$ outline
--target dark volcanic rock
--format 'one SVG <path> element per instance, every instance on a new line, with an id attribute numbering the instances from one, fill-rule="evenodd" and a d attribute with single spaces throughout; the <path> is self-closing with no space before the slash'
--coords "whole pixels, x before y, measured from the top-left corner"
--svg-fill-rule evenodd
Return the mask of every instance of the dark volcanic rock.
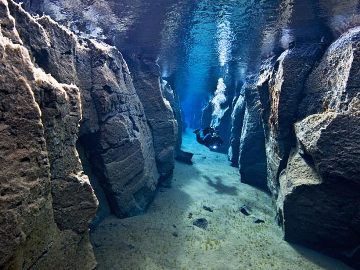
<path id="1" fill-rule="evenodd" d="M 241 207 L 240 210 L 241 213 L 246 216 L 250 216 L 251 212 L 249 208 L 245 205 Z"/>
<path id="2" fill-rule="evenodd" d="M 165 178 L 172 174 L 174 167 L 175 149 L 178 139 L 177 135 L 178 131 L 177 122 L 169 102 L 163 97 L 161 87 L 159 66 L 155 63 L 155 59 L 138 56 L 133 55 L 129 60 L 129 64 L 133 73 L 134 84 L 138 95 L 143 105 L 147 120 L 150 127 L 153 138 L 153 142 L 157 167 L 161 177 Z"/>
<path id="3" fill-rule="evenodd" d="M 175 117 L 177 124 L 177 137 L 176 146 L 175 151 L 176 149 L 175 157 L 177 157 L 181 151 L 182 139 L 183 128 L 182 119 L 182 111 L 181 109 L 179 97 L 176 91 L 172 89 L 171 85 L 163 79 L 162 84 L 162 92 L 165 99 L 169 102 Z"/>
<path id="4" fill-rule="evenodd" d="M 51 73 L 58 81 L 79 86 L 80 90 L 82 107 L 82 120 L 80 130 L 80 142 L 100 183 L 104 190 L 113 212 L 119 216 L 133 215 L 142 212 L 154 196 L 158 177 L 154 157 L 154 152 L 151 134 L 142 105 L 133 86 L 129 71 L 123 57 L 115 48 L 89 40 L 79 40 L 71 33 L 47 17 L 42 17 L 34 20 L 27 15 L 16 5 L 12 4 L 10 8 L 18 22 L 20 36 L 32 54 L 35 62 L 47 72 Z"/>
<path id="5" fill-rule="evenodd" d="M 81 118 L 80 90 L 74 85 L 61 84 L 50 75 L 35 67 L 29 52 L 22 44 L 22 35 L 17 33 L 26 32 L 22 24 L 24 20 L 38 26 L 33 19 L 19 9 L 23 15 L 18 22 L 13 10 L 19 8 L 11 2 L 4 1 L 0 3 L 1 16 L 8 25 L 2 24 L 0 35 L 0 53 L 2 61 L 0 68 L 0 131 L 1 135 L 0 148 L 1 155 L 0 192 L 1 199 L 0 210 L 0 269 L 45 269 L 50 266 L 57 269 L 92 269 L 97 265 L 88 237 L 88 224 L 95 214 L 97 206 L 97 201 L 87 177 L 82 172 L 81 164 L 75 147 L 79 130 L 79 122 Z M 34 35 L 34 47 L 38 43 Z M 45 45 L 50 40 L 43 40 Z"/>
<path id="6" fill-rule="evenodd" d="M 278 200 L 278 205 L 286 240 L 307 245 L 347 259 L 343 254 L 354 254 L 360 243 L 360 211 L 360 184 L 359 180 L 360 168 L 359 158 L 360 152 L 360 129 L 360 97 L 359 67 L 360 55 L 359 51 L 360 35 L 360 27 L 349 31 L 332 44 L 318 64 L 311 73 L 306 85 L 306 95 L 302 103 L 299 113 L 300 120 L 295 124 L 295 132 L 297 140 L 297 148 L 293 150 L 285 171 L 280 176 L 280 194 Z M 352 258 L 357 268 L 360 265 Z"/>
<path id="7" fill-rule="evenodd" d="M 254 220 L 254 223 L 257 224 L 261 224 L 265 223 L 265 221 L 261 219 L 258 219 L 258 218 Z"/>
<path id="8" fill-rule="evenodd" d="M 245 101 L 244 96 L 242 93 L 236 100 L 236 101 L 232 114 L 231 132 L 230 139 L 230 145 L 228 155 L 231 162 L 232 166 L 237 167 L 238 167 L 239 163 L 240 140 L 242 130 L 245 111 Z"/>
<path id="9" fill-rule="evenodd" d="M 244 183 L 255 185 L 263 189 L 267 189 L 266 176 L 266 167 L 265 136 L 260 111 L 260 99 L 255 82 L 244 83 L 245 103 L 245 109 L 243 121 L 243 126 L 241 130 L 239 153 L 239 165 L 241 181 Z"/>
<path id="10" fill-rule="evenodd" d="M 353 98 L 359 95 L 360 82 L 358 57 L 359 51 L 358 47 L 360 36 L 360 29 L 357 27 L 344 34 L 341 38 L 334 42 L 327 51 L 320 62 L 311 73 L 306 81 L 304 97 L 300 106 L 298 114 L 298 119 L 302 119 L 309 115 L 321 113 L 328 111 L 342 112 L 347 111 L 349 105 Z"/>
<path id="11" fill-rule="evenodd" d="M 186 152 L 181 150 L 179 151 L 178 152 L 176 156 L 176 160 L 179 162 L 184 163 L 189 165 L 193 165 L 192 158 L 194 154 L 189 152 Z"/>
<path id="12" fill-rule="evenodd" d="M 203 208 L 205 210 L 209 212 L 213 212 L 213 209 L 209 207 L 204 205 Z"/>
<path id="13" fill-rule="evenodd" d="M 298 109 L 298 105 L 301 101 L 304 82 L 309 74 L 314 63 L 321 55 L 321 45 L 313 44 L 301 46 L 291 49 L 285 51 L 276 61 L 272 77 L 269 84 L 269 118 L 264 120 L 264 124 L 268 125 L 266 134 L 266 148 L 268 172 L 268 185 L 272 193 L 276 195 L 278 188 L 278 177 L 281 171 L 285 168 L 291 147 L 295 146 L 295 136 L 293 130 L 293 123 L 295 122 Z"/>
<path id="14" fill-rule="evenodd" d="M 193 225 L 202 229 L 206 230 L 208 226 L 208 221 L 204 218 L 198 218 L 200 219 L 196 219 L 193 223 Z"/>

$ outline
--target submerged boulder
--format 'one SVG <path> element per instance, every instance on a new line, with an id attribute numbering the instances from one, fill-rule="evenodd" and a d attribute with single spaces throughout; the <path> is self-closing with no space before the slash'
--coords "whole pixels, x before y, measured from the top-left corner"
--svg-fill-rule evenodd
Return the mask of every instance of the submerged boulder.
<path id="1" fill-rule="evenodd" d="M 341 256 L 345 257 L 345 253 L 351 252 L 357 248 L 360 242 L 359 232 L 360 218 L 358 210 L 360 206 L 359 183 L 358 177 L 360 165 L 357 158 L 360 153 L 360 148 L 356 142 L 360 139 L 358 130 L 352 127 L 360 125 L 359 106 L 356 113 L 342 114 L 327 113 L 319 115 L 313 115 L 296 124 L 296 132 L 300 147 L 291 155 L 286 169 L 280 178 L 280 194 L 278 201 L 286 240 L 307 245 L 335 255 L 341 252 Z"/>

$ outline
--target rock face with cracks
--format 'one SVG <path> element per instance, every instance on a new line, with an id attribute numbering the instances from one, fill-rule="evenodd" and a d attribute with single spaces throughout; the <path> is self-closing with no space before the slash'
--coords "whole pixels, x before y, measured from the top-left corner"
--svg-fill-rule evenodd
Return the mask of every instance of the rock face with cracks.
<path id="1" fill-rule="evenodd" d="M 34 13 L 43 14 L 48 14 L 61 23 L 70 27 L 76 33 L 83 37 L 98 38 L 116 46 L 120 50 L 124 52 L 124 56 L 129 65 L 137 96 L 142 104 L 144 110 L 143 115 L 146 117 L 147 125 L 150 129 L 151 140 L 155 153 L 156 166 L 161 178 L 165 178 L 171 175 L 174 167 L 175 155 L 175 145 L 179 142 L 178 137 L 178 122 L 173 111 L 176 107 L 172 108 L 162 91 L 160 76 L 160 69 L 157 63 L 157 56 L 153 54 L 148 54 L 140 48 L 129 49 L 132 45 L 120 43 L 120 40 L 124 41 L 121 24 L 124 18 L 116 14 L 116 8 L 118 1 L 99 2 L 95 1 L 72 1 L 65 0 L 61 1 L 40 1 L 36 3 L 32 1 L 21 1 L 28 10 Z M 152 188 L 146 192 L 150 197 Z M 83 11 L 89 12 L 86 16 Z"/>
<path id="2" fill-rule="evenodd" d="M 149 126 L 152 134 L 157 168 L 161 178 L 165 178 L 172 174 L 175 162 L 175 150 L 177 142 L 178 125 L 172 108 L 170 102 L 163 97 L 160 77 L 160 70 L 154 59 L 143 56 L 134 56 L 129 60 L 129 64 L 134 74 L 134 84 L 138 95 L 143 105 Z"/>
<path id="3" fill-rule="evenodd" d="M 96 173 L 96 179 L 105 192 L 106 197 L 113 212 L 120 217 L 141 213 L 146 207 L 155 192 L 158 176 L 154 160 L 154 152 L 150 130 L 147 123 L 142 105 L 136 93 L 126 64 L 121 55 L 115 48 L 89 40 L 79 40 L 70 32 L 47 17 L 39 18 L 35 20 L 23 12 L 19 6 L 12 4 L 10 8 L 18 22 L 20 36 L 33 56 L 36 63 L 47 72 L 51 73 L 57 80 L 69 84 L 75 84 L 80 88 L 81 102 L 83 109 L 79 138 L 80 145 L 84 150 L 86 157 Z M 49 44 L 45 44 L 46 39 Z"/>
<path id="4" fill-rule="evenodd" d="M 0 268 L 5 269 L 45 269 L 50 265 L 58 269 L 94 269 L 96 264 L 91 244 L 88 239 L 88 224 L 95 214 L 97 206 L 97 200 L 90 185 L 88 177 L 82 173 L 81 165 L 76 149 L 81 113 L 80 92 L 76 86 L 60 83 L 34 65 L 29 51 L 25 48 L 14 17 L 8 6 L 14 3 L 1 0 L 0 4 L 1 20 L 0 45 L 1 64 L 0 69 L 0 124 L 1 140 L 0 145 L 1 157 L 0 162 L 2 169 L 0 176 L 0 220 Z"/>
<path id="5" fill-rule="evenodd" d="M 267 125 L 267 129 L 265 133 L 266 139 L 266 145 L 268 173 L 268 185 L 272 193 L 276 193 L 279 185 L 277 181 L 280 172 L 286 167 L 286 163 L 289 155 L 290 150 L 294 145 L 293 124 L 295 120 L 299 104 L 301 100 L 304 83 L 314 63 L 321 55 L 321 46 L 310 44 L 287 50 L 277 59 L 274 66 L 273 73 L 268 85 L 269 104 L 266 109 L 269 113 L 268 119 L 264 119 Z"/>
<path id="6" fill-rule="evenodd" d="M 359 144 L 360 110 L 359 60 L 360 28 L 355 28 L 347 32 L 330 46 L 321 60 L 315 67 L 308 78 L 305 90 L 305 97 L 301 105 L 300 118 L 295 124 L 295 131 L 297 142 L 297 147 L 289 161 L 288 166 L 282 178 L 280 192 L 280 202 L 286 239 L 302 243 L 334 253 L 340 249 L 343 256 L 350 260 L 355 253 L 360 244 L 360 211 L 360 183 L 358 178 L 360 165 L 359 160 L 360 149 Z M 302 170 L 308 172 L 301 175 Z"/>
<path id="7" fill-rule="evenodd" d="M 273 57 L 264 61 L 259 73 L 255 70 L 246 71 L 256 76 L 243 86 L 232 113 L 232 122 L 230 159 L 233 165 L 239 165 L 242 181 L 262 187 L 268 187 L 276 203 L 279 224 L 283 227 L 286 240 L 306 245 L 340 257 L 358 267 L 360 215 L 359 208 L 359 115 L 359 29 L 353 27 L 359 24 L 358 15 L 348 17 L 337 10 L 357 8 L 357 1 L 322 1 L 281 1 L 284 9 L 278 21 L 280 29 L 289 28 L 295 37 L 284 35 L 273 52 Z M 127 55 L 134 79 L 136 91 L 133 86 L 128 69 L 120 54 L 112 48 L 92 41 L 80 40 L 47 18 L 33 19 L 22 13 L 16 5 L 10 4 L 11 13 L 17 23 L 17 30 L 12 26 L 14 21 L 7 15 L 1 16 L 2 35 L 27 48 L 34 63 L 52 75 L 58 82 L 69 84 L 62 87 L 72 101 L 76 99 L 76 90 L 80 94 L 82 114 L 80 132 L 73 132 L 79 136 L 78 146 L 85 160 L 97 173 L 96 177 L 114 212 L 120 217 L 141 212 L 153 195 L 159 172 L 162 177 L 172 172 L 177 128 L 173 117 L 178 113 L 172 103 L 172 95 L 161 89 L 158 67 L 154 55 L 147 57 L 145 52 L 138 55 Z M 47 217 L 62 230 L 60 236 L 69 231 L 79 233 L 94 209 L 76 204 L 71 198 L 59 197 L 57 190 L 69 190 L 86 179 L 79 172 L 75 161 L 66 171 L 61 171 L 62 164 L 68 164 L 61 157 L 62 152 L 70 155 L 76 137 L 64 134 L 60 141 L 64 146 L 58 150 L 56 138 L 51 134 L 52 128 L 61 134 L 63 129 L 70 130 L 79 117 L 68 119 L 64 123 L 58 122 L 56 115 L 76 111 L 75 107 L 69 106 L 50 113 L 47 108 L 53 104 L 51 97 L 40 110 L 48 111 L 48 116 L 41 114 L 41 122 L 48 150 L 44 150 L 49 163 L 48 176 L 51 180 L 52 192 L 46 209 L 55 213 L 55 218 Z M 64 12 L 59 12 L 58 1 L 25 1 L 25 6 L 39 13 L 47 11 L 56 15 L 64 22 L 81 29 L 82 22 L 78 18 L 79 10 L 74 10 L 76 3 L 64 0 L 68 5 Z M 83 217 L 74 223 L 67 202 L 79 209 L 86 209 Z M 310 5 L 320 5 L 323 13 L 318 16 L 311 9 L 309 22 L 302 12 Z M 204 123 L 210 124 L 212 109 L 208 107 L 204 114 Z M 103 29 L 103 39 L 109 40 L 113 38 L 111 29 Z M 82 201 L 90 198 L 86 190 L 89 186 L 84 184 Z M 65 240 L 53 240 L 58 251 Z M 228 123 L 232 105 L 229 110 L 222 123 Z M 329 21 L 321 19 L 327 14 L 334 14 Z M 58 239 L 57 228 L 53 227 L 54 239 Z M 95 1 L 78 1 L 82 6 Z M 34 94 L 37 103 L 44 96 Z M 77 22 L 70 19 L 73 9 Z M 60 221 L 56 217 L 61 215 L 68 216 Z M 99 20 L 88 16 L 86 21 Z M 98 9 L 108 14 L 109 9 Z M 327 33 L 325 28 L 330 28 L 332 33 Z M 232 96 L 227 102 L 232 104 Z"/>
<path id="8" fill-rule="evenodd" d="M 282 192 L 286 194 L 284 204 L 284 211 L 285 237 L 290 241 L 304 242 L 308 245 L 327 250 L 332 254 L 338 247 L 343 251 L 343 255 L 351 258 L 360 244 L 360 211 L 360 205 L 359 158 L 360 150 L 359 141 L 360 113 L 359 92 L 360 88 L 359 69 L 360 53 L 359 49 L 360 39 L 360 28 L 354 28 L 347 32 L 330 46 L 319 63 L 313 70 L 308 78 L 305 89 L 305 97 L 301 105 L 299 120 L 295 125 L 295 130 L 297 141 L 297 152 L 301 153 L 305 162 L 300 166 L 307 170 L 315 170 L 318 178 L 315 184 L 308 185 L 308 181 L 298 179 L 297 188 L 289 192 L 289 187 L 282 187 Z M 297 172 L 290 160 L 286 178 L 293 179 Z M 311 229 L 312 238 L 304 238 L 303 235 L 309 235 Z M 299 221 L 302 226 L 295 228 Z M 296 203 L 302 198 L 301 203 Z M 305 218 L 309 216 L 313 219 Z M 297 218 L 294 217 L 295 211 Z"/>
<path id="9" fill-rule="evenodd" d="M 86 39 L 79 39 L 73 34 L 47 17 L 33 18 L 14 2 L 0 0 L 0 55 L 2 60 L 0 82 L 0 127 L 1 137 L 0 146 L 2 167 L 0 187 L 0 234 L 1 238 L 0 265 L 2 269 L 34 268 L 43 269 L 50 265 L 57 269 L 95 269 L 96 263 L 91 245 L 88 239 L 88 225 L 95 215 L 98 203 L 90 182 L 101 188 L 113 212 L 120 217 L 141 213 L 153 198 L 159 176 L 154 153 L 162 166 L 158 166 L 161 173 L 171 171 L 173 164 L 171 160 L 175 148 L 177 127 L 171 107 L 161 96 L 160 82 L 157 89 L 161 98 L 159 110 L 169 116 L 167 121 L 147 119 L 143 106 L 134 87 L 127 65 L 119 51 L 113 47 Z M 170 131 L 172 135 L 166 143 L 166 151 L 162 148 L 154 148 L 151 125 Z M 78 152 L 78 148 L 84 161 L 94 173 L 90 179 L 84 174 Z M 165 164 L 168 157 L 171 164 Z M 154 138 L 163 134 L 157 133 Z"/>
<path id="10" fill-rule="evenodd" d="M 265 138 L 260 111 L 259 93 L 255 90 L 257 89 L 255 83 L 251 82 L 244 84 L 243 88 L 244 92 L 245 106 L 244 110 L 243 123 L 241 130 L 239 149 L 239 165 L 241 181 L 261 188 L 266 190 L 266 166 L 265 143 Z"/>
<path id="11" fill-rule="evenodd" d="M 162 83 L 162 92 L 165 99 L 169 102 L 171 107 L 174 114 L 174 117 L 177 123 L 177 130 L 175 131 L 177 136 L 176 139 L 175 155 L 176 155 L 181 151 L 182 139 L 182 133 L 183 129 L 182 120 L 182 111 L 181 109 L 179 97 L 176 91 L 173 90 L 170 84 L 163 80 Z M 172 133 L 171 136 L 173 136 Z"/>
<path id="12" fill-rule="evenodd" d="M 245 105 L 244 94 L 240 94 L 237 98 L 235 104 L 232 114 L 231 119 L 231 126 L 230 145 L 228 153 L 229 159 L 231 162 L 232 166 L 238 167 L 239 163 L 239 156 L 240 138 L 242 131 L 244 117 L 245 109 Z"/>
<path id="13" fill-rule="evenodd" d="M 360 28 L 352 28 L 328 46 L 321 42 L 316 44 L 308 43 L 300 44 L 264 61 L 258 74 L 249 78 L 241 90 L 232 115 L 232 131 L 229 157 L 234 165 L 238 165 L 241 173 L 241 180 L 252 185 L 263 187 L 267 186 L 272 194 L 277 206 L 279 224 L 283 227 L 285 240 L 302 244 L 341 258 L 354 266 L 359 268 L 358 251 L 360 245 L 359 230 L 360 210 L 359 159 L 360 149 L 359 145 L 360 109 L 359 52 Z M 263 165 L 256 168 L 257 162 Z"/>

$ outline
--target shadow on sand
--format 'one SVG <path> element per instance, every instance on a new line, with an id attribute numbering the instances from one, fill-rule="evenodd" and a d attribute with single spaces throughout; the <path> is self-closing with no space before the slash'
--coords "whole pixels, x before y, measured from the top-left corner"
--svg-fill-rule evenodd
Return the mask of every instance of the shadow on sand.
<path id="1" fill-rule="evenodd" d="M 211 177 L 205 176 L 203 174 L 203 178 L 205 178 L 207 182 L 208 185 L 216 189 L 216 193 L 219 194 L 225 194 L 233 196 L 237 196 L 238 194 L 237 188 L 233 186 L 228 186 L 224 184 L 221 178 L 222 177 L 217 176 L 215 177 L 215 181 L 210 178 Z"/>

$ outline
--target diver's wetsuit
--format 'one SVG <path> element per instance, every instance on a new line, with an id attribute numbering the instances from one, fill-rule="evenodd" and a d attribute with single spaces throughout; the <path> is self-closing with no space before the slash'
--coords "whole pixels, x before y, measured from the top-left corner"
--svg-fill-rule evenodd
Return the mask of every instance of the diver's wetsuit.
<path id="1" fill-rule="evenodd" d="M 221 138 L 218 134 L 218 133 L 214 128 L 210 127 L 209 127 L 202 130 L 195 130 L 194 133 L 196 134 L 196 138 L 197 142 L 206 146 L 210 149 L 215 149 L 221 145 L 223 144 L 223 140 Z"/>

